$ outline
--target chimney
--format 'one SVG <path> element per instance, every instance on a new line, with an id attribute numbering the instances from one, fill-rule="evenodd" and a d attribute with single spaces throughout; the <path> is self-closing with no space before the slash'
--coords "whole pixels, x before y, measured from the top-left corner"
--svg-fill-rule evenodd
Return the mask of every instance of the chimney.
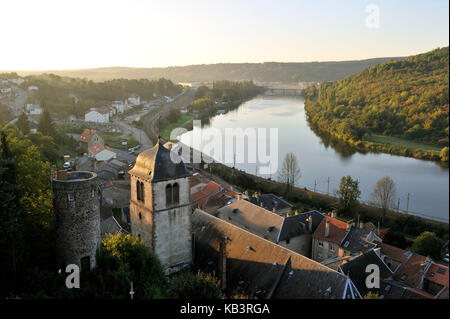
<path id="1" fill-rule="evenodd" d="M 336 218 L 337 216 L 337 210 L 332 210 L 331 215 L 332 218 Z"/>
<path id="2" fill-rule="evenodd" d="M 275 213 L 276 213 L 276 209 L 277 208 L 273 207 L 272 212 Z"/>
<path id="3" fill-rule="evenodd" d="M 328 219 L 326 219 L 325 228 L 325 237 L 329 237 L 329 236 L 330 220 Z"/>

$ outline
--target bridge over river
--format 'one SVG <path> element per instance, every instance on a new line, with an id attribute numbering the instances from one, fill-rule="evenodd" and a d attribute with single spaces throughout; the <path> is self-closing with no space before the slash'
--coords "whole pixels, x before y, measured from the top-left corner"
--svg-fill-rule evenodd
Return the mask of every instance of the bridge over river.
<path id="1" fill-rule="evenodd" d="M 301 96 L 303 93 L 304 89 L 299 87 L 291 86 L 284 86 L 286 87 L 280 86 L 273 86 L 269 87 L 268 86 L 264 87 L 264 95 L 275 96 Z"/>

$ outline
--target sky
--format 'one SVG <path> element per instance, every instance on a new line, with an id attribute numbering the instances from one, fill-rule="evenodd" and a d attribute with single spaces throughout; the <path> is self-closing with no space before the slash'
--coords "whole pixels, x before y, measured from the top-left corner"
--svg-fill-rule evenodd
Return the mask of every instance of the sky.
<path id="1" fill-rule="evenodd" d="M 319 1 L 293 0 L 268 1 L 264 0 L 219 1 L 215 0 L 160 0 L 15 0 L 2 2 L 0 8 L 0 70 L 53 70 L 117 66 L 138 67 L 160 67 L 197 64 L 276 61 L 281 62 L 338 61 L 382 57 L 405 56 L 426 52 L 438 47 L 448 46 L 449 30 L 449 0 L 344 0 L 323 0 Z"/>

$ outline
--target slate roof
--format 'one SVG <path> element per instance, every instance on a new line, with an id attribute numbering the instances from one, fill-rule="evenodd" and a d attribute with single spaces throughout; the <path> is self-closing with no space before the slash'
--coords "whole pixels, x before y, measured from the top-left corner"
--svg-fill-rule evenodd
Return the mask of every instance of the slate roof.
<path id="1" fill-rule="evenodd" d="M 347 277 L 317 262 L 274 243 L 264 239 L 230 223 L 197 209 L 192 213 L 192 229 L 195 234 L 195 265 L 205 271 L 217 271 L 220 242 L 225 243 L 226 251 L 226 275 L 227 293 L 232 294 L 239 292 L 244 292 L 250 296 L 263 298 L 304 299 L 338 299 L 351 297 L 353 285 Z"/>
<path id="2" fill-rule="evenodd" d="M 255 197 L 250 197 L 249 200 L 252 203 L 258 206 L 261 206 L 266 209 L 270 211 L 273 211 L 274 207 L 276 212 L 277 212 L 284 209 L 293 207 L 293 205 L 281 198 L 275 195 L 270 193 L 271 194 L 259 194 L 257 198 Z"/>
<path id="3" fill-rule="evenodd" d="M 107 234 L 113 234 L 113 235 L 117 234 L 121 232 L 126 232 L 120 225 L 117 221 L 113 216 L 111 216 L 101 222 L 101 234 L 103 239 Z"/>
<path id="4" fill-rule="evenodd" d="M 371 250 L 344 264 L 339 266 L 339 270 L 343 273 L 350 277 L 350 278 L 355 285 L 362 297 L 363 297 L 372 291 L 374 292 L 379 290 L 377 289 L 368 289 L 365 282 L 366 278 L 367 278 L 366 267 L 371 264 L 378 265 L 380 270 L 380 277 L 385 278 L 390 277 L 392 273 L 384 262 L 380 258 L 374 250 Z"/>
<path id="5" fill-rule="evenodd" d="M 317 211 L 309 211 L 301 214 L 285 217 L 280 232 L 279 236 L 278 241 L 284 241 L 294 237 L 299 236 L 305 234 L 310 234 L 309 227 L 309 223 L 307 220 L 311 215 L 312 221 L 312 234 L 315 231 L 321 222 L 325 217 L 325 215 Z"/>
<path id="6" fill-rule="evenodd" d="M 186 168 L 184 163 L 176 152 L 172 152 L 163 146 L 162 142 L 159 138 L 156 144 L 153 148 L 144 151 L 139 154 L 133 169 L 129 171 L 129 174 L 141 177 L 154 182 L 186 177 L 190 176 L 191 174 Z M 176 162 L 172 161 L 173 158 Z"/>
<path id="7" fill-rule="evenodd" d="M 367 239 L 371 232 L 367 230 L 352 226 L 350 230 L 342 241 L 341 246 L 345 249 L 351 252 L 363 252 L 367 251 L 376 247 L 376 244 L 368 241 Z"/>
<path id="8" fill-rule="evenodd" d="M 278 237 L 284 221 L 283 217 L 277 214 L 271 212 L 259 206 L 253 204 L 246 200 L 241 199 L 234 202 L 217 210 L 215 216 L 239 227 L 247 229 L 251 232 L 259 236 L 270 240 L 273 242 L 278 242 Z"/>

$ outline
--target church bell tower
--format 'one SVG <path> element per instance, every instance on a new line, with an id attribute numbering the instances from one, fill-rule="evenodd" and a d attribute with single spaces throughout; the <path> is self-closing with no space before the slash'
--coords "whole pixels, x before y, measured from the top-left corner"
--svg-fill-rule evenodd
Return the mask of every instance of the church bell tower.
<path id="1" fill-rule="evenodd" d="M 175 272 L 192 262 L 190 185 L 189 180 L 190 174 L 178 154 L 169 150 L 163 146 L 159 137 L 156 146 L 141 153 L 137 158 L 134 168 L 129 171 L 131 188 L 130 209 L 130 215 L 132 235 L 140 238 L 156 253 L 164 267 L 167 274 Z"/>

